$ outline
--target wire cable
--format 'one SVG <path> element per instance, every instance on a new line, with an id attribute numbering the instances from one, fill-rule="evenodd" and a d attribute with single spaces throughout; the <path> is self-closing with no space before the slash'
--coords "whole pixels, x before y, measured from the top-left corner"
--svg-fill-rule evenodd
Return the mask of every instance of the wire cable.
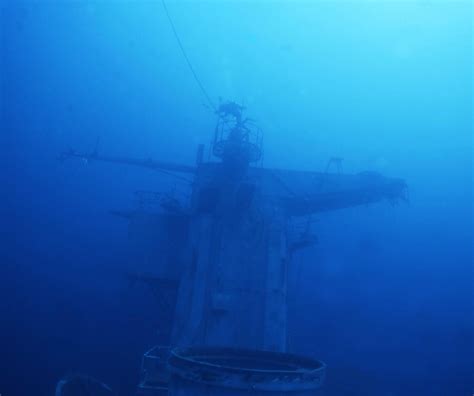
<path id="1" fill-rule="evenodd" d="M 165 0 L 161 0 L 166 15 L 178 44 L 184 57 L 189 68 L 195 80 L 206 99 L 211 108 L 215 111 L 217 111 L 217 109 L 206 90 L 204 86 L 197 75 L 192 64 L 189 59 L 182 43 L 176 29 L 167 7 Z"/>

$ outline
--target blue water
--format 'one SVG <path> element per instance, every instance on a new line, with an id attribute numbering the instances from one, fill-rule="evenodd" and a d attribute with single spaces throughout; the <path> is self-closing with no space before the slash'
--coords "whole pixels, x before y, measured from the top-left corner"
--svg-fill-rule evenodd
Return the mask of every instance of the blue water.
<path id="1" fill-rule="evenodd" d="M 314 226 L 320 244 L 295 257 L 292 279 L 298 286 L 290 296 L 290 350 L 322 359 L 328 364 L 326 395 L 429 396 L 471 395 L 474 391 L 474 307 L 472 175 L 472 5 L 470 1 L 281 1 L 196 1 L 169 1 L 168 7 L 187 54 L 210 97 L 217 103 L 219 97 L 242 102 L 264 131 L 265 167 L 322 171 L 331 156 L 343 157 L 344 172 L 369 170 L 408 180 L 411 204 L 392 207 L 388 202 L 319 215 Z M 53 395 L 56 381 L 67 373 L 83 372 L 105 381 L 120 395 L 132 395 L 137 382 L 142 352 L 159 341 L 156 302 L 145 288 L 130 288 L 122 275 L 133 267 L 126 221 L 110 215 L 109 210 L 134 208 L 133 191 L 171 189 L 177 182 L 168 176 L 128 167 L 78 161 L 57 162 L 56 155 L 70 147 L 91 152 L 100 137 L 99 152 L 193 164 L 197 144 L 210 142 L 216 120 L 184 60 L 160 2 L 64 1 L 0 1 L 2 177 L 0 299 L 0 395 Z"/>

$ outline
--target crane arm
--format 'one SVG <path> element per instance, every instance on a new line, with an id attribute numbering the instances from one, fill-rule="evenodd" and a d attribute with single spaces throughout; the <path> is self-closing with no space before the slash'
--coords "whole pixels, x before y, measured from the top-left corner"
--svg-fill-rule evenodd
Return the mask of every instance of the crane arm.
<path id="1" fill-rule="evenodd" d="M 98 161 L 128 165 L 141 167 L 153 170 L 169 171 L 172 172 L 188 173 L 192 174 L 196 172 L 196 167 L 192 166 L 158 161 L 151 159 L 137 159 L 125 157 L 107 156 L 100 155 L 96 152 L 89 154 L 79 153 L 74 150 L 70 150 L 60 154 L 59 159 L 63 160 L 71 158 L 77 158 L 88 161 Z"/>

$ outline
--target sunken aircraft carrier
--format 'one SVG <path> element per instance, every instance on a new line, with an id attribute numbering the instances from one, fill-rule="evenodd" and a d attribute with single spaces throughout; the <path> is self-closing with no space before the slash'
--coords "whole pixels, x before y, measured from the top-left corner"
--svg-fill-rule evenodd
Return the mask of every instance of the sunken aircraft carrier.
<path id="1" fill-rule="evenodd" d="M 148 237 L 148 258 L 153 261 L 153 274 L 132 275 L 133 280 L 145 282 L 152 288 L 163 312 L 162 333 L 167 334 L 167 345 L 156 346 L 143 355 L 142 375 L 136 391 L 139 396 L 226 395 L 317 395 L 323 383 L 326 369 L 324 362 L 303 356 L 292 355 L 287 349 L 288 272 L 294 252 L 316 243 L 309 221 L 311 215 L 385 200 L 391 203 L 407 200 L 407 187 L 404 180 L 384 177 L 378 173 L 367 172 L 351 175 L 342 173 L 341 159 L 333 158 L 324 172 L 312 172 L 265 168 L 261 165 L 262 149 L 261 131 L 244 113 L 244 108 L 233 102 L 220 103 L 216 112 L 217 122 L 211 147 L 213 161 L 204 161 L 204 146 L 198 147 L 195 165 L 188 165 L 99 155 L 97 151 L 87 155 L 70 150 L 61 156 L 137 166 L 154 170 L 188 175 L 192 180 L 190 197 L 184 201 L 160 192 L 140 192 L 141 199 L 159 203 L 160 211 L 151 212 L 145 209 L 132 212 L 115 212 L 129 220 L 132 239 Z M 296 219 L 308 219 L 308 226 L 301 232 L 294 233 L 293 224 Z"/>

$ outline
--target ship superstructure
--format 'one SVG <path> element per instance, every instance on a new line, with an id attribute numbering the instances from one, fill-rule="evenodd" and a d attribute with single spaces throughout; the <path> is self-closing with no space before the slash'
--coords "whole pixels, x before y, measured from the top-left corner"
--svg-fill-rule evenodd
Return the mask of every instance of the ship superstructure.
<path id="1" fill-rule="evenodd" d="M 224 102 L 217 109 L 217 121 L 211 149 L 215 161 L 203 161 L 203 146 L 198 147 L 196 163 L 192 165 L 173 164 L 158 161 L 100 156 L 96 151 L 90 155 L 69 151 L 62 156 L 125 164 L 189 175 L 193 179 L 190 199 L 184 202 L 163 193 L 150 196 L 162 207 L 159 213 L 150 214 L 145 211 L 116 212 L 129 220 L 131 229 L 142 231 L 146 227 L 155 261 L 153 275 L 134 275 L 135 279 L 147 283 L 162 302 L 169 318 L 162 330 L 169 335 L 169 345 L 156 347 L 146 353 L 143 362 L 143 377 L 138 393 L 142 395 L 235 395 L 251 391 L 255 394 L 270 392 L 277 394 L 312 394 L 321 386 L 325 368 L 323 363 L 287 354 L 287 317 L 288 273 L 293 252 L 314 245 L 316 238 L 312 233 L 309 219 L 313 214 L 386 200 L 392 203 L 406 198 L 406 184 L 403 180 L 384 177 L 378 174 L 366 172 L 350 175 L 342 173 L 341 159 L 332 159 L 337 172 L 309 172 L 265 168 L 261 165 L 262 149 L 261 133 L 253 121 L 245 117 L 243 107 L 233 102 Z M 295 234 L 292 229 L 293 219 L 308 219 L 308 227 L 302 232 Z"/>

